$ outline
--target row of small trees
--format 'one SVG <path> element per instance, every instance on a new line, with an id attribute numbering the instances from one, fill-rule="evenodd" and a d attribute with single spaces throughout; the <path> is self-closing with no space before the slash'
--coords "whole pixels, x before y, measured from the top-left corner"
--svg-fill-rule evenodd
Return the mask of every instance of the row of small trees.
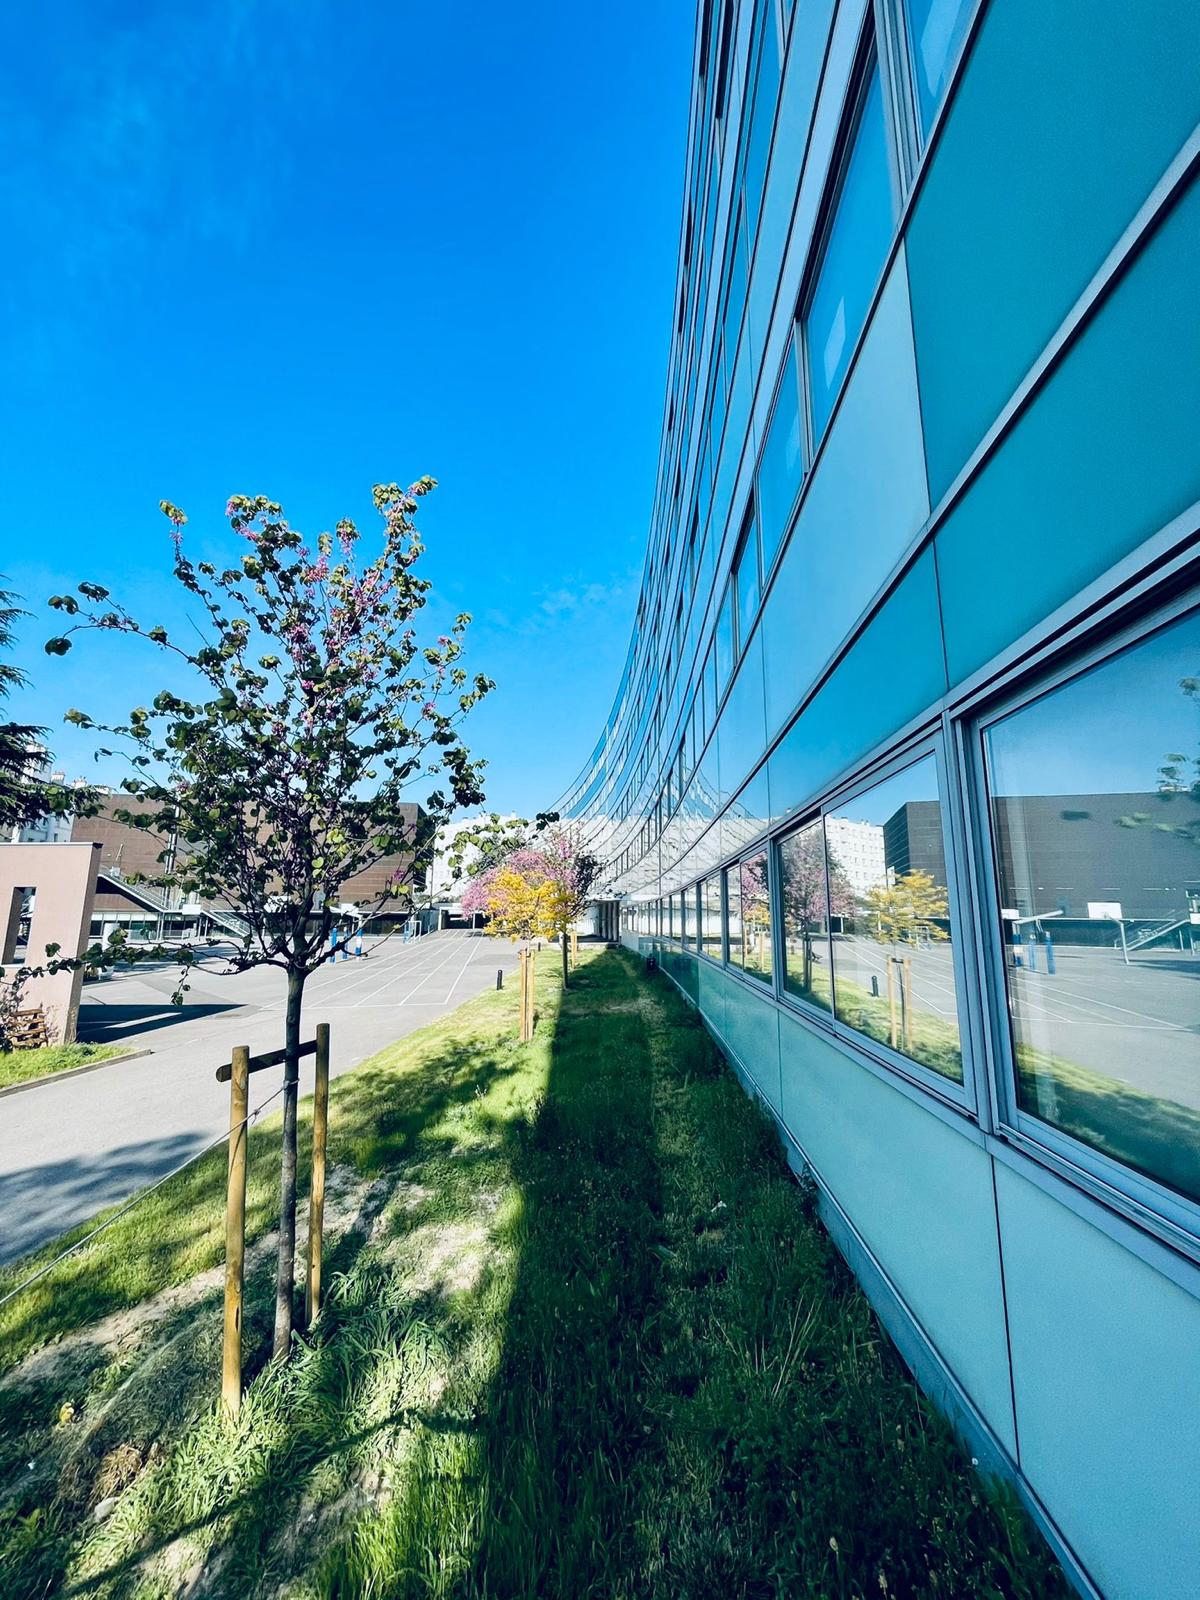
<path id="1" fill-rule="evenodd" d="M 533 829 L 520 820 L 506 824 L 497 850 L 495 831 L 486 827 L 472 839 L 479 853 L 474 873 L 461 895 L 464 914 L 486 916 L 495 933 L 526 943 L 543 938 L 560 940 L 564 987 L 569 984 L 569 936 L 571 927 L 583 915 L 600 872 L 600 861 L 585 848 L 578 832 L 551 825 L 555 819 L 540 816 Z"/>

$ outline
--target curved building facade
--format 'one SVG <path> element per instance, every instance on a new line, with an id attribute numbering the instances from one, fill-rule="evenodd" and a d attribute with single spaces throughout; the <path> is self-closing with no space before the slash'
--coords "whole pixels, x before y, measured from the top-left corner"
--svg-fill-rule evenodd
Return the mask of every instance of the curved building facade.
<path id="1" fill-rule="evenodd" d="M 1200 178 L 1200 10 L 1192 0 L 701 0 L 674 325 L 657 487 L 637 619 L 611 715 L 583 772 L 559 803 L 604 858 L 625 944 L 655 958 L 688 997 L 820 1188 L 826 1219 L 907 1359 L 989 1468 L 1011 1476 L 1085 1594 L 1184 1600 L 1200 1583 Z"/>

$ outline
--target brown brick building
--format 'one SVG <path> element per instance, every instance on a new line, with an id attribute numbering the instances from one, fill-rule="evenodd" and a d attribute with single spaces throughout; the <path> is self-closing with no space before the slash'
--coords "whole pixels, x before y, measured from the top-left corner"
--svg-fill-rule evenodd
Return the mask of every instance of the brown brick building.
<path id="1" fill-rule="evenodd" d="M 70 841 L 96 843 L 100 845 L 100 863 L 92 935 L 103 936 L 115 926 L 125 927 L 133 937 L 185 936 L 205 916 L 217 919 L 237 906 L 182 905 L 151 883 L 138 884 L 122 881 L 141 876 L 152 879 L 160 875 L 179 856 L 186 857 L 188 847 L 156 832 L 139 829 L 115 818 L 115 811 L 145 812 L 153 809 L 146 801 L 116 792 L 105 797 L 98 815 L 74 819 Z M 394 853 L 343 883 L 338 897 L 342 903 L 358 905 L 364 912 L 376 910 L 397 871 L 406 889 L 425 887 L 425 869 L 418 869 L 413 882 L 413 851 Z M 416 803 L 403 808 L 419 852 L 429 843 L 424 811 Z M 382 904 L 375 916 L 385 921 L 408 912 L 412 895 L 404 892 L 389 904 Z"/>

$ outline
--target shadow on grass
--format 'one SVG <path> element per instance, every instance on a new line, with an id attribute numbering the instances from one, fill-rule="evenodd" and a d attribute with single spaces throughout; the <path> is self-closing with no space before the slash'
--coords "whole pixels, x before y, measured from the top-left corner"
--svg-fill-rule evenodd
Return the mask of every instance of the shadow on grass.
<path id="1" fill-rule="evenodd" d="M 773 1132 L 727 1071 L 693 1012 L 623 952 L 588 953 L 560 1005 L 554 950 L 540 966 L 541 1023 L 533 1047 L 514 1044 L 515 995 L 491 996 L 406 1044 L 405 1069 L 376 1065 L 335 1084 L 333 1159 L 355 1176 L 344 1196 L 355 1213 L 329 1256 L 331 1295 L 317 1327 L 285 1369 L 264 1366 L 270 1298 L 269 1263 L 250 1286 L 253 1382 L 236 1429 L 214 1407 L 211 1352 L 169 1370 L 191 1372 L 170 1403 L 172 1448 L 137 1474 L 98 1533 L 85 1514 L 116 1441 L 142 1443 L 151 1415 L 113 1405 L 93 1444 L 93 1474 L 75 1473 L 74 1502 L 25 1506 L 0 1534 L 0 1584 L 5 1594 L 116 1596 L 198 1589 L 240 1600 L 296 1583 L 305 1596 L 477 1600 L 522 1596 L 726 1600 L 764 1596 L 945 1595 L 1035 1600 L 1067 1593 L 1045 1552 L 1012 1508 L 990 1503 L 946 1429 L 925 1408 L 784 1163 Z"/>
<path id="2" fill-rule="evenodd" d="M 2 1315 L 6 1366 L 25 1350 L 65 1338 L 34 1363 L 33 1381 L 10 1382 L 1 1394 L 0 1475 L 16 1473 L 0 1485 L 0 1592 L 7 1596 L 136 1593 L 147 1559 L 206 1529 L 223 1548 L 222 1564 L 242 1573 L 228 1593 L 249 1594 L 260 1571 L 271 1571 L 279 1520 L 309 1477 L 357 1468 L 381 1437 L 419 1425 L 449 1430 L 454 1420 L 407 1398 L 407 1371 L 428 1368 L 423 1307 L 438 1286 L 406 1287 L 391 1266 L 368 1259 L 385 1200 L 391 1205 L 384 1242 L 394 1258 L 430 1220 L 449 1224 L 464 1193 L 495 1163 L 494 1139 L 462 1140 L 462 1115 L 502 1092 L 514 1069 L 502 1036 L 467 1045 L 445 1038 L 410 1071 L 378 1068 L 345 1076 L 332 1086 L 330 1207 L 346 1211 L 325 1258 L 330 1300 L 313 1337 L 283 1371 L 267 1367 L 273 1306 L 273 1258 L 267 1252 L 247 1278 L 243 1350 L 248 1393 L 239 1430 L 232 1434 L 213 1404 L 220 1373 L 220 1271 L 198 1301 L 166 1309 L 144 1330 L 144 1302 L 222 1261 L 225 1152 L 221 1148 L 146 1200 L 98 1241 L 11 1304 Z M 247 1214 L 248 1239 L 263 1237 L 277 1220 L 278 1129 L 269 1122 L 251 1134 Z M 96 1532 L 89 1511 L 109 1490 L 113 1457 L 133 1459 L 137 1478 L 113 1519 Z M 76 1439 L 52 1422 L 64 1401 L 85 1412 Z M 132 1308 L 131 1335 L 110 1331 L 93 1343 L 96 1325 Z M 308 1106 L 301 1108 L 302 1192 L 307 1189 Z M 449 1355 L 456 1334 L 452 1326 L 439 1336 Z M 47 1471 L 20 1472 L 27 1456 Z M 162 1458 L 153 1449 L 160 1439 L 174 1447 Z M 24 1277 L 38 1257 L 12 1270 Z"/>

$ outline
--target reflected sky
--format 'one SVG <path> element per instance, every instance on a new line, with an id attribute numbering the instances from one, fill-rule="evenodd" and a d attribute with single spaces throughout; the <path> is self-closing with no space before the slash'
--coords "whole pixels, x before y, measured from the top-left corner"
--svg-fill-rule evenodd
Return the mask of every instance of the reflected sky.
<path id="1" fill-rule="evenodd" d="M 1185 695 L 1180 680 L 1200 674 L 1200 613 L 1194 613 L 1099 668 L 1046 695 L 996 724 L 989 734 L 990 788 L 995 795 L 1104 794 L 1154 790 L 1166 754 L 1177 751 L 1190 759 L 1200 751 L 1200 697 Z"/>

